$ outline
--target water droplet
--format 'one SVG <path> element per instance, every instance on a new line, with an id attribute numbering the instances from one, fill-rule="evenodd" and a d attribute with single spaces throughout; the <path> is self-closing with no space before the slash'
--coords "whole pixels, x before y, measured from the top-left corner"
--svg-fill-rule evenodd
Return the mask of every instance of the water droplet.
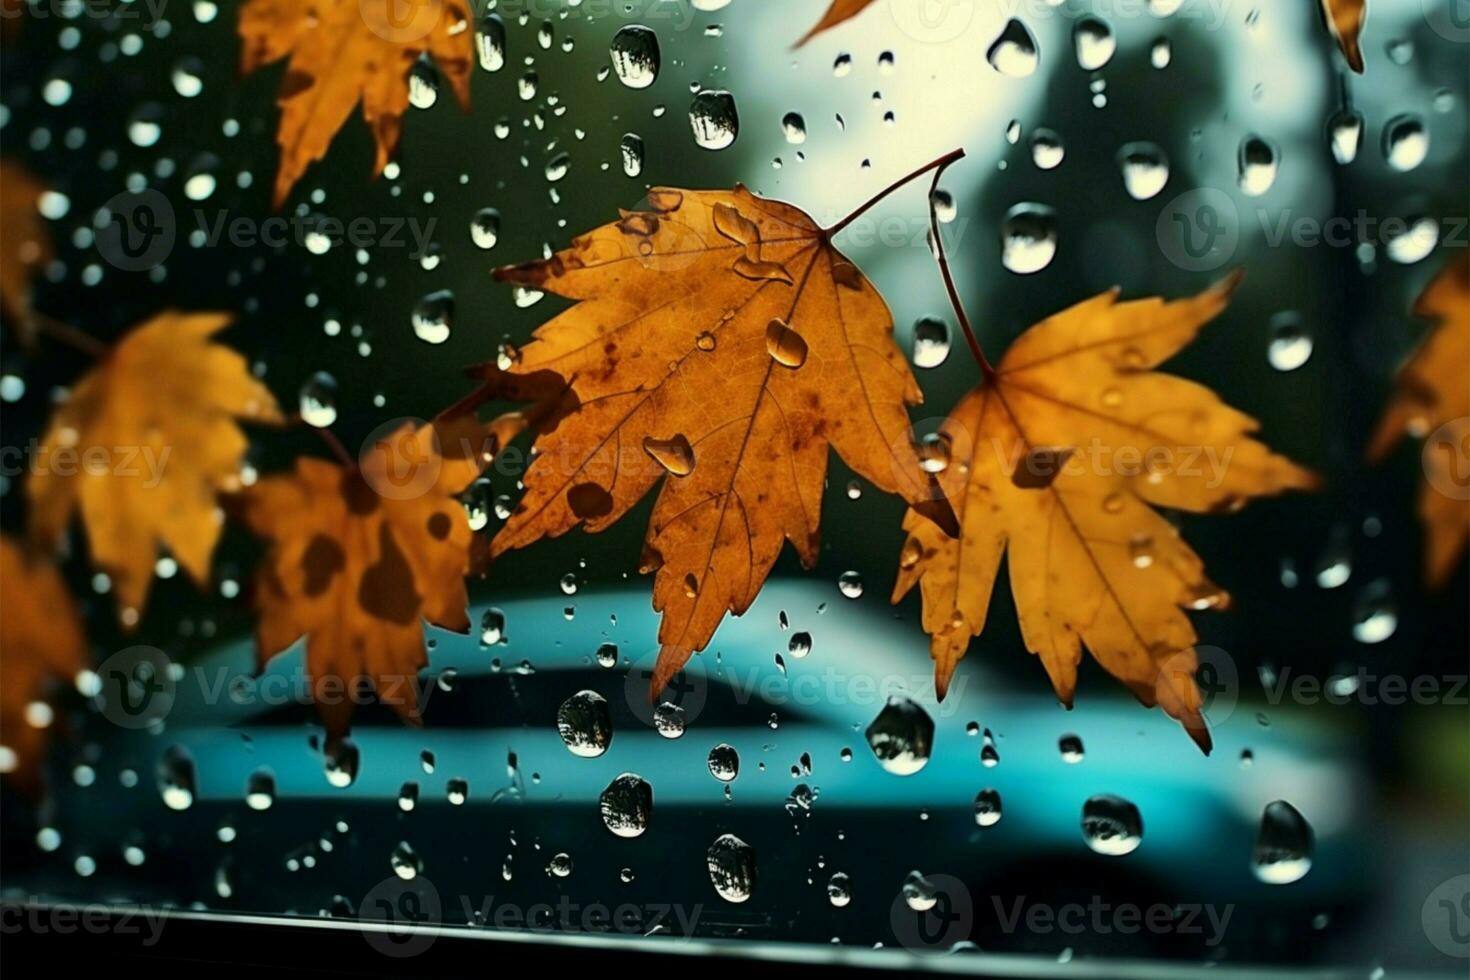
<path id="1" fill-rule="evenodd" d="M 545 179 L 549 182 L 554 183 L 558 182 L 565 178 L 570 169 L 571 162 L 570 155 L 564 151 L 550 158 L 545 165 L 544 170 Z"/>
<path id="2" fill-rule="evenodd" d="M 622 773 L 611 782 L 600 796 L 600 811 L 604 823 L 614 835 L 625 838 L 633 838 L 642 835 L 647 829 L 653 803 L 652 787 L 645 779 L 635 773 Z"/>
<path id="3" fill-rule="evenodd" d="M 1097 17 L 1087 16 L 1078 21 L 1074 28 L 1074 44 L 1079 65 L 1085 70 L 1092 71 L 1104 67 L 1114 55 L 1117 45 L 1116 37 L 1108 24 Z"/>
<path id="4" fill-rule="evenodd" d="M 412 106 L 419 109 L 430 109 L 437 101 L 439 89 L 439 74 L 432 61 L 422 55 L 412 66 L 409 73 L 409 101 Z"/>
<path id="5" fill-rule="evenodd" d="M 833 907 L 842 908 L 850 904 L 852 896 L 851 878 L 846 874 L 838 871 L 830 877 L 827 886 L 827 893 L 829 901 Z"/>
<path id="6" fill-rule="evenodd" d="M 481 623 L 480 641 L 482 646 L 488 647 L 503 643 L 506 638 L 506 618 L 504 612 L 496 607 L 491 607 L 482 614 Z"/>
<path id="7" fill-rule="evenodd" d="M 557 712 L 557 725 L 562 741 L 573 754 L 585 758 L 598 757 L 608 750 L 612 736 L 612 727 L 610 711 L 606 699 L 595 691 L 584 690 L 575 694 L 562 703 Z"/>
<path id="8" fill-rule="evenodd" d="M 310 426 L 321 428 L 329 427 L 336 421 L 337 415 L 336 403 L 337 391 L 337 384 L 333 376 L 325 372 L 316 372 L 301 387 L 299 393 L 299 413 L 303 421 Z"/>
<path id="9" fill-rule="evenodd" d="M 693 472 L 695 465 L 695 458 L 693 449 L 687 438 L 680 433 L 668 439 L 657 439 L 651 436 L 645 437 L 643 441 L 644 451 L 669 473 L 677 477 L 684 477 Z"/>
<path id="10" fill-rule="evenodd" d="M 274 804 L 276 789 L 275 777 L 272 771 L 267 768 L 262 767 L 251 773 L 248 779 L 246 793 L 246 803 L 252 810 L 261 811 L 269 809 Z"/>
<path id="11" fill-rule="evenodd" d="M 1148 200 L 1160 193 L 1167 183 L 1169 176 L 1169 163 L 1163 151 L 1155 144 L 1147 142 L 1134 142 L 1123 146 L 1117 155 L 1126 191 L 1135 200 Z"/>
<path id="12" fill-rule="evenodd" d="M 595 659 L 601 668 L 610 669 L 617 665 L 619 650 L 615 643 L 603 643 L 597 649 Z"/>
<path id="13" fill-rule="evenodd" d="M 641 175 L 644 166 L 645 148 L 644 142 L 641 137 L 634 133 L 625 133 L 620 142 L 620 155 L 625 176 L 635 178 Z"/>
<path id="14" fill-rule="evenodd" d="M 504 23 L 498 14 L 488 13 L 479 18 L 476 34 L 476 51 L 480 67 L 487 72 L 497 72 L 504 66 L 506 35 Z"/>
<path id="15" fill-rule="evenodd" d="M 547 871 L 550 876 L 564 878 L 569 876 L 573 869 L 573 862 L 569 854 L 561 852 L 553 856 L 547 866 Z"/>
<path id="16" fill-rule="evenodd" d="M 682 707 L 671 702 L 666 701 L 659 704 L 655 709 L 653 721 L 655 729 L 662 737 L 669 739 L 678 739 L 684 735 L 687 727 L 686 712 Z"/>
<path id="17" fill-rule="evenodd" d="M 1032 161 L 1039 170 L 1053 170 L 1064 161 L 1065 149 L 1060 136 L 1051 129 L 1039 128 L 1033 132 L 1031 139 Z"/>
<path id="18" fill-rule="evenodd" d="M 1102 855 L 1119 856 L 1129 854 L 1140 845 L 1143 832 L 1143 825 L 1140 813 L 1134 804 L 1119 797 L 1105 794 L 1090 797 L 1084 805 L 1082 815 L 1082 831 L 1084 839 L 1092 850 Z"/>
<path id="19" fill-rule="evenodd" d="M 985 788 L 978 793 L 974 802 L 974 814 L 977 825 L 984 827 L 992 826 L 1000 821 L 1002 814 L 1002 804 L 1001 797 L 998 791 L 992 788 Z"/>
<path id="20" fill-rule="evenodd" d="M 801 659 L 807 656 L 812 648 L 812 638 L 810 633 L 802 631 L 793 634 L 788 645 L 788 651 L 794 659 Z"/>
<path id="21" fill-rule="evenodd" d="M 801 114 L 794 112 L 789 112 L 782 118 L 782 126 L 785 137 L 788 143 L 795 145 L 803 144 L 807 138 L 806 124 Z"/>
<path id="22" fill-rule="evenodd" d="M 1365 586 L 1358 595 L 1355 603 L 1353 633 L 1354 638 L 1362 643 L 1371 644 L 1381 643 L 1393 636 L 1397 626 L 1397 608 L 1389 581 L 1385 579 L 1379 579 Z"/>
<path id="23" fill-rule="evenodd" d="M 426 343 L 437 345 L 447 341 L 451 332 L 455 308 L 455 299 L 451 290 L 443 289 L 426 294 L 418 300 L 412 312 L 412 324 L 415 335 Z"/>
<path id="24" fill-rule="evenodd" d="M 689 111 L 689 120 L 696 143 L 706 150 L 722 150 L 733 144 L 738 137 L 739 125 L 738 111 L 733 97 L 727 90 L 703 90 L 692 99 Z"/>
<path id="25" fill-rule="evenodd" d="M 756 869 L 756 859 L 754 849 L 734 834 L 723 834 L 712 843 L 707 852 L 707 868 L 710 879 L 717 893 L 725 900 L 732 903 L 743 903 L 750 898 L 755 883 Z"/>
<path id="26" fill-rule="evenodd" d="M 901 889 L 904 901 L 911 910 L 917 912 L 927 912 L 936 906 L 938 899 L 938 887 L 918 871 L 914 870 L 907 875 Z"/>
<path id="27" fill-rule="evenodd" d="M 163 803 L 171 810 L 184 811 L 191 807 L 195 799 L 196 769 L 192 755 L 181 746 L 170 746 L 160 757 L 157 772 L 157 783 Z"/>
<path id="28" fill-rule="evenodd" d="M 486 207 L 477 212 L 471 222 L 471 238 L 477 247 L 488 250 L 495 247 L 499 238 L 501 220 L 500 213 L 494 208 Z"/>
<path id="29" fill-rule="evenodd" d="M 1276 178 L 1279 165 L 1279 158 L 1275 146 L 1260 136 L 1250 135 L 1245 138 L 1240 145 L 1238 159 L 1239 187 L 1247 196 L 1256 197 L 1263 195 L 1271 188 Z"/>
<path id="30" fill-rule="evenodd" d="M 1288 884 L 1300 880 L 1311 870 L 1314 844 L 1313 831 L 1303 815 L 1287 802 L 1278 800 L 1268 804 L 1264 809 L 1258 834 L 1252 854 L 1252 869 L 1257 879 L 1268 884 Z"/>
<path id="31" fill-rule="evenodd" d="M 842 595 L 849 599 L 857 599 L 862 596 L 864 589 L 862 577 L 857 571 L 849 570 L 840 574 L 838 581 L 838 588 Z"/>
<path id="32" fill-rule="evenodd" d="M 1383 132 L 1383 153 L 1390 167 L 1399 172 L 1408 172 L 1418 167 L 1427 156 L 1430 145 L 1429 131 L 1422 118 L 1414 114 L 1403 114 L 1395 117 L 1385 124 Z"/>
<path id="33" fill-rule="evenodd" d="M 943 364 L 949 355 L 951 347 L 949 326 L 946 321 L 934 316 L 923 316 L 914 323 L 913 334 L 912 360 L 916 367 L 927 369 L 935 368 Z"/>
<path id="34" fill-rule="evenodd" d="M 629 25 L 623 27 L 615 34 L 610 47 L 610 54 L 614 71 L 622 84 L 631 89 L 643 89 L 653 85 L 658 75 L 661 63 L 659 44 L 656 33 L 649 28 L 641 25 Z"/>
<path id="35" fill-rule="evenodd" d="M 1268 347 L 1268 361 L 1274 369 L 1285 372 L 1296 370 L 1306 364 L 1313 352 L 1314 344 L 1312 336 L 1301 316 L 1293 311 L 1282 311 L 1272 317 L 1270 323 L 1271 336 Z"/>
<path id="36" fill-rule="evenodd" d="M 801 367 L 805 363 L 808 353 L 808 348 L 804 338 L 779 318 L 774 318 L 767 323 L 766 340 L 767 351 L 771 358 L 784 367 L 794 369 Z"/>
<path id="37" fill-rule="evenodd" d="M 1044 205 L 1032 203 L 1014 205 L 1007 213 L 1002 226 L 1002 264 L 1011 272 L 1024 275 L 1039 272 L 1051 263 L 1057 251 L 1056 217 L 1054 210 Z"/>
<path id="38" fill-rule="evenodd" d="M 873 754 L 886 771 L 901 776 L 911 775 L 922 769 L 928 762 L 932 749 L 935 727 L 932 719 L 922 706 L 908 697 L 892 696 L 866 730 L 866 737 Z"/>
<path id="39" fill-rule="evenodd" d="M 1031 75 L 1035 70 L 1039 61 L 1039 55 L 1035 38 L 1020 20 L 1011 17 L 1000 34 L 987 50 L 986 57 L 989 64 L 997 71 L 1010 77 L 1021 78 Z"/>
<path id="40" fill-rule="evenodd" d="M 716 779 L 727 783 L 736 779 L 739 772 L 739 757 L 736 749 L 727 743 L 720 743 L 710 750 L 707 762 L 710 773 Z"/>
<path id="41" fill-rule="evenodd" d="M 1063 761 L 1069 764 L 1076 764 L 1082 762 L 1084 758 L 1084 748 L 1082 740 L 1077 734 L 1067 733 L 1060 737 L 1058 745 L 1060 754 Z"/>
<path id="42" fill-rule="evenodd" d="M 397 876 L 403 880 L 411 880 L 417 877 L 423 870 L 423 863 L 421 858 L 406 841 L 400 841 L 390 855 L 390 865 Z"/>
<path id="43" fill-rule="evenodd" d="M 1338 110 L 1328 121 L 1327 126 L 1330 147 L 1336 162 L 1341 165 L 1351 164 L 1356 158 L 1361 148 L 1365 126 L 1362 114 L 1346 107 Z"/>
<path id="44" fill-rule="evenodd" d="M 456 806 L 463 805 L 467 800 L 469 789 L 467 780 L 455 777 L 448 780 L 446 786 L 446 796 L 449 803 Z"/>

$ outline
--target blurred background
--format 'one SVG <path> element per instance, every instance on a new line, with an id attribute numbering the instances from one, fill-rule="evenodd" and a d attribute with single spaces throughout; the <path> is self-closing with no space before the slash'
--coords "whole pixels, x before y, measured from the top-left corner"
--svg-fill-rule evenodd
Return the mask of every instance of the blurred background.
<path id="1" fill-rule="evenodd" d="M 1247 275 L 1229 310 L 1167 369 L 1205 383 L 1259 420 L 1269 445 L 1324 474 L 1326 489 L 1178 522 L 1236 606 L 1194 618 L 1230 701 L 1211 715 L 1219 749 L 1202 759 L 1167 719 L 1138 707 L 1097 667 L 1084 663 L 1075 714 L 1064 714 L 1020 638 L 1003 581 L 986 634 L 971 645 L 918 787 L 881 771 L 862 739 L 882 703 L 810 709 L 809 730 L 753 697 L 683 736 L 700 749 L 682 771 L 650 741 L 638 758 L 660 801 L 691 780 L 691 817 L 648 834 L 649 849 L 680 852 L 707 902 L 703 850 L 735 817 L 702 763 L 711 745 L 744 726 L 745 780 L 783 859 L 761 861 L 763 915 L 723 922 L 720 935 L 891 946 L 887 915 L 910 867 L 939 873 L 997 845 L 976 841 L 971 797 L 1015 767 L 1016 794 L 1044 792 L 1084 773 L 1056 760 L 1059 736 L 1083 729 L 1092 776 L 1059 798 L 1072 855 L 1037 824 L 1032 876 L 1081 868 L 1077 895 L 1118 888 L 1075 833 L 1079 800 L 1133 783 L 1146 826 L 1179 826 L 1179 849 L 1148 855 L 1146 895 L 1230 902 L 1259 917 L 1253 939 L 1203 950 L 975 934 L 981 948 L 1365 964 L 1463 972 L 1464 939 L 1435 940 L 1430 897 L 1470 872 L 1470 608 L 1464 564 L 1441 592 L 1422 589 L 1418 444 L 1371 468 L 1362 456 L 1399 364 L 1427 328 L 1407 312 L 1426 283 L 1467 240 L 1467 30 L 1432 2 L 1370 0 L 1362 76 L 1348 70 L 1314 2 L 951 2 L 925 20 L 904 0 L 879 0 L 858 17 L 793 49 L 825 7 L 823 0 L 476 4 L 476 29 L 504 46 L 475 67 L 468 113 L 422 68 L 395 164 L 371 181 L 372 138 L 355 115 L 291 194 L 283 214 L 407 223 L 398 245 L 238 247 L 196 233 L 223 217 L 269 216 L 281 63 L 241 78 L 236 2 L 93 5 L 48 0 L 8 17 L 0 61 L 0 152 L 51 189 L 41 205 L 58 254 L 35 283 L 35 308 L 106 342 L 160 309 L 230 310 L 238 319 L 223 339 L 246 354 L 283 405 L 330 400 L 336 435 L 352 450 L 388 419 L 430 416 L 471 390 L 462 369 L 493 358 L 566 305 L 551 295 L 529 303 L 489 277 L 493 266 L 536 258 L 643 201 L 649 186 L 750 187 L 832 224 L 898 177 L 959 146 L 967 156 L 944 174 L 943 234 L 967 310 L 993 360 L 1032 322 L 1115 285 L 1128 297 L 1188 295 L 1238 267 Z M 289 731 L 293 750 L 210 748 L 223 719 L 124 736 L 70 692 L 66 734 L 54 742 L 49 803 L 6 795 L 0 881 L 7 894 L 149 901 L 249 912 L 340 913 L 390 868 L 387 850 L 427 813 L 406 814 L 394 800 L 422 750 L 462 756 L 503 783 L 507 749 L 488 730 L 521 727 L 553 741 L 538 783 L 520 740 L 527 809 L 507 832 L 547 846 L 517 878 L 611 902 L 620 868 L 546 876 L 540 867 L 563 849 L 592 861 L 608 835 L 595 818 L 596 794 L 616 772 L 567 771 L 557 783 L 556 705 L 581 687 L 605 685 L 622 710 L 623 673 L 655 646 L 645 584 L 636 573 L 649 502 L 599 537 L 575 533 L 508 557 L 470 587 L 477 617 L 492 605 L 508 614 L 504 651 L 434 633 L 430 666 L 484 682 L 440 746 L 433 707 L 402 765 L 371 761 L 340 800 L 309 756 L 310 710 L 228 722 Z M 718 681 L 737 665 L 781 686 L 797 676 L 782 618 L 815 637 L 802 667 L 901 672 L 935 716 L 916 598 L 889 607 L 902 504 L 864 486 L 833 457 L 820 562 L 810 574 L 786 553 L 756 609 L 725 626 L 696 668 Z M 914 423 L 924 433 L 978 380 L 929 254 L 926 179 L 893 194 L 837 241 L 887 298 L 926 395 Z M 77 534 L 67 569 L 99 660 L 133 643 L 156 646 L 177 664 L 216 662 L 250 675 L 250 575 L 259 547 L 232 527 L 206 594 L 178 575 L 162 582 L 136 635 L 120 637 Z M 202 804 L 211 778 L 237 798 L 254 766 L 271 764 L 282 790 L 259 836 L 262 869 L 221 890 L 217 809 L 159 810 L 151 766 L 182 730 L 192 733 Z M 4 446 L 24 447 L 87 359 L 54 343 L 23 352 L 8 330 L 0 341 Z M 93 223 L 114 195 L 148 187 L 169 198 L 180 229 L 160 266 L 128 273 L 98 255 Z M 1320 859 L 1301 882 L 1276 886 L 1250 877 L 1248 858 L 1263 806 L 1284 797 L 1318 830 Z M 351 846 L 372 855 L 372 873 L 352 886 L 262 870 L 289 859 L 285 843 L 333 825 L 351 797 Z M 1216 202 L 1234 232 L 1227 252 L 1193 263 L 1159 230 L 1201 201 Z M 506 839 L 438 823 L 442 861 L 483 882 L 499 876 Z M 266 474 L 324 449 L 313 432 L 256 432 L 250 465 Z M 657 79 L 633 89 L 609 67 L 631 24 L 657 36 Z M 870 917 L 843 917 L 827 888 L 835 870 L 860 881 L 866 860 L 894 869 L 872 877 Z M 1349 243 L 1305 245 L 1280 236 L 1292 222 L 1363 216 Z M 826 789 L 811 811 L 834 822 L 792 837 L 786 797 L 798 783 Z M 707 149 L 691 124 L 710 103 L 736 107 L 729 146 Z M 1434 679 L 1436 695 L 1405 705 L 1373 696 L 1385 676 Z M 492 534 L 518 492 L 513 476 L 476 491 Z M 19 478 L 0 484 L 0 522 L 8 533 L 25 519 Z M 1341 695 L 1307 704 L 1271 692 L 1300 676 Z M 617 642 L 623 656 L 611 679 L 587 678 L 598 643 Z M 428 344 L 414 329 L 415 310 L 449 322 L 448 340 Z M 552 801 L 581 799 L 588 820 L 558 825 Z M 1240 801 L 1212 838 L 1210 812 L 1223 798 Z M 1159 877 L 1199 875 L 1197 892 L 1169 891 Z M 805 751 L 821 760 L 809 778 L 786 772 Z M 1399 242 L 1378 233 L 1387 218 L 1415 229 Z M 982 739 L 1000 746 L 994 775 L 979 760 Z M 846 571 L 866 584 L 854 600 L 837 588 Z M 362 728 L 400 739 L 393 725 L 369 715 Z M 539 682 L 546 711 L 520 705 Z M 839 744 L 860 756 L 840 777 Z M 293 799 L 288 766 L 310 775 Z M 258 863 L 235 841 L 233 868 Z M 409 228 L 432 229 L 421 255 Z M 149 853 L 133 866 L 124 838 Z M 972 879 L 997 889 L 993 867 Z"/>

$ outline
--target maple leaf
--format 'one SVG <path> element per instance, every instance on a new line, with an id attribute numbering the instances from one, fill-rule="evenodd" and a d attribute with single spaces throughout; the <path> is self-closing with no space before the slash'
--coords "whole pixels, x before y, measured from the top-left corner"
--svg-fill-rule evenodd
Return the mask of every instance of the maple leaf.
<path id="1" fill-rule="evenodd" d="M 1258 428 L 1255 420 L 1223 403 L 1209 388 L 1152 369 L 1193 340 L 1200 328 L 1225 308 L 1238 275 L 1192 298 L 1167 303 L 1157 298 L 1118 303 L 1116 290 L 1103 293 L 1032 326 L 1014 343 L 987 379 L 961 400 L 940 431 L 950 448 L 950 462 L 938 478 L 960 517 L 959 538 L 947 538 L 910 512 L 892 600 L 897 602 L 919 583 L 940 697 L 970 642 L 983 631 L 1003 552 L 1009 547 L 1010 578 L 1026 647 L 1040 657 L 1061 702 L 1071 705 L 1082 645 L 1145 704 L 1163 706 L 1207 753 L 1211 744 L 1194 678 L 1196 633 L 1184 609 L 1224 607 L 1229 597 L 1205 577 L 1203 563 L 1153 505 L 1197 512 L 1230 511 L 1254 497 L 1317 486 L 1317 478 L 1248 436 Z"/>
<path id="2" fill-rule="evenodd" d="M 274 189 L 273 203 L 278 209 L 309 164 L 324 157 L 332 140 L 359 101 L 377 147 L 373 175 L 380 174 L 399 144 L 404 114 L 409 104 L 409 73 L 420 56 L 431 56 L 440 72 L 448 79 L 462 108 L 468 108 L 473 36 L 466 0 L 249 0 L 241 11 L 239 30 L 242 41 L 242 75 L 290 55 L 278 102 L 282 112 L 277 137 L 282 155 Z"/>
<path id="3" fill-rule="evenodd" d="M 831 4 L 819 22 L 815 25 L 794 45 L 800 47 L 816 35 L 832 28 L 856 16 L 872 4 L 875 0 L 832 0 Z"/>
<path id="4" fill-rule="evenodd" d="M 306 673 L 332 745 L 348 732 L 355 686 L 363 680 L 406 722 L 419 723 L 416 675 L 426 664 L 423 622 L 464 634 L 469 628 L 464 577 L 470 569 L 471 529 L 463 506 L 455 497 L 469 486 L 496 451 L 525 427 L 525 417 L 509 414 L 484 427 L 472 414 L 417 426 L 410 420 L 368 446 L 356 466 L 300 457 L 293 473 L 264 478 L 240 494 L 236 504 L 244 524 L 271 544 L 256 577 L 258 663 L 262 666 L 304 636 L 306 640 Z"/>
<path id="5" fill-rule="evenodd" d="M 1350 67 L 1357 73 L 1362 73 L 1365 67 L 1358 39 L 1366 16 L 1367 0 L 1320 0 L 1323 14 L 1330 30 L 1340 47 Z"/>
<path id="6" fill-rule="evenodd" d="M 228 314 L 167 312 L 152 317 L 123 336 L 73 388 L 68 400 L 56 408 L 26 480 L 32 540 L 56 548 L 76 508 L 87 529 L 93 563 L 111 576 L 123 626 L 135 626 L 145 607 L 159 546 L 163 545 L 198 584 L 208 582 L 210 560 L 223 524 L 215 493 L 235 489 L 247 442 L 235 419 L 272 423 L 283 421 L 269 390 L 252 376 L 245 358 L 211 338 L 232 320 Z"/>
<path id="7" fill-rule="evenodd" d="M 739 185 L 732 191 L 652 190 L 649 212 L 625 212 L 620 220 L 583 235 L 551 259 L 497 270 L 496 278 L 556 293 L 579 302 L 540 327 L 508 374 L 558 376 L 566 389 L 553 421 L 538 436 L 521 503 L 491 544 L 491 558 L 582 525 L 591 533 L 606 529 L 660 483 L 645 542 L 642 571 L 656 572 L 652 604 L 663 616 L 651 693 L 657 693 L 695 651 L 704 649 L 727 610 L 740 615 L 751 605 L 787 539 L 808 569 L 817 561 L 819 520 L 829 446 L 879 490 L 901 493 L 941 523 L 954 517 L 920 469 L 905 408 L 923 397 L 892 335 L 892 315 L 874 286 L 832 245 L 831 234 L 793 206 L 761 198 Z"/>
<path id="8" fill-rule="evenodd" d="M 48 682 L 69 684 L 87 665 L 87 647 L 78 612 L 55 566 L 39 557 L 27 555 L 17 542 L 0 536 L 0 746 L 10 754 L 4 755 L 2 771 L 24 792 L 32 793 L 37 790 L 49 727 L 36 727 L 29 723 L 27 706 L 44 697 Z"/>
<path id="9" fill-rule="evenodd" d="M 1428 438 L 1422 457 L 1426 482 L 1420 493 L 1419 514 L 1425 528 L 1424 572 L 1430 587 L 1445 585 L 1464 552 L 1470 527 L 1470 408 L 1470 251 L 1456 254 L 1417 298 L 1413 313 L 1437 324 L 1398 374 L 1395 393 L 1369 446 L 1369 459 L 1376 462 L 1386 457 L 1406 433 Z"/>
<path id="10" fill-rule="evenodd" d="M 52 260 L 55 254 L 51 237 L 38 209 L 38 201 L 45 189 L 36 178 L 21 166 L 10 161 L 0 161 L 0 311 L 10 323 L 19 341 L 26 347 L 35 342 L 36 329 L 35 314 L 31 302 L 31 281 L 36 271 Z"/>

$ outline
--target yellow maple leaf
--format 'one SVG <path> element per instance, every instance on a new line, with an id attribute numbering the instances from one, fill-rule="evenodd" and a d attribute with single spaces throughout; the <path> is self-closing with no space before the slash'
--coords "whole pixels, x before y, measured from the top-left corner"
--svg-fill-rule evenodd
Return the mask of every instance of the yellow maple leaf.
<path id="1" fill-rule="evenodd" d="M 910 512 L 893 602 L 919 584 L 941 698 L 972 638 L 983 631 L 1002 555 L 1009 548 L 1010 579 L 1025 643 L 1041 660 L 1061 702 L 1071 705 L 1082 645 L 1147 706 L 1157 704 L 1179 721 L 1206 753 L 1211 743 L 1194 678 L 1197 634 L 1184 610 L 1223 607 L 1229 597 L 1206 578 L 1202 561 L 1154 506 L 1198 512 L 1229 512 L 1253 497 L 1318 486 L 1316 477 L 1248 436 L 1258 428 L 1255 420 L 1225 404 L 1208 388 L 1152 369 L 1192 341 L 1201 327 L 1224 309 L 1238 276 L 1195 297 L 1170 303 L 1154 298 L 1118 303 L 1116 290 L 1103 293 L 1032 326 L 1013 344 L 984 382 L 961 400 L 940 431 L 951 453 L 939 480 L 959 516 L 961 535 L 950 539 Z"/>
<path id="2" fill-rule="evenodd" d="M 645 542 L 642 571 L 656 573 L 652 602 L 663 615 L 652 693 L 657 693 L 695 652 L 704 648 L 728 610 L 738 615 L 750 606 L 788 539 L 807 568 L 814 565 L 829 446 L 879 490 L 901 493 L 937 521 L 954 520 L 943 499 L 934 499 L 914 448 L 906 407 L 921 401 L 921 391 L 892 337 L 892 315 L 874 287 L 832 244 L 831 233 L 793 206 L 761 198 L 741 186 L 731 191 L 652 190 L 648 212 L 634 212 L 576 239 L 571 248 L 545 260 L 496 271 L 497 278 L 570 297 L 578 303 L 540 327 L 509 373 L 517 377 L 548 375 L 565 380 L 554 423 L 542 427 L 519 506 L 491 544 L 492 557 L 580 526 L 591 532 L 603 531 L 660 484 Z"/>
<path id="3" fill-rule="evenodd" d="M 1465 550 L 1470 527 L 1470 251 L 1456 253 L 1418 298 L 1413 313 L 1437 324 L 1398 374 L 1395 393 L 1369 446 L 1369 458 L 1375 462 L 1382 460 L 1406 434 L 1428 438 L 1422 456 L 1426 479 L 1420 495 L 1419 512 L 1425 531 L 1424 566 L 1426 582 L 1433 588 L 1447 583 Z"/>
<path id="4" fill-rule="evenodd" d="M 1320 0 L 1322 11 L 1330 31 L 1338 43 L 1350 67 L 1357 73 L 1363 73 L 1364 65 L 1359 38 L 1366 16 L 1367 0 Z"/>
<path id="5" fill-rule="evenodd" d="M 279 207 L 309 164 L 325 156 L 331 141 L 359 102 L 377 147 L 373 175 L 380 174 L 397 147 L 410 94 L 409 72 L 420 57 L 428 54 L 449 82 L 461 106 L 467 109 L 474 34 L 465 0 L 249 0 L 241 10 L 239 32 L 243 42 L 241 70 L 246 75 L 263 65 L 290 56 L 278 103 L 282 111 L 277 136 L 282 155 L 274 190 L 274 206 Z"/>
<path id="6" fill-rule="evenodd" d="M 244 524 L 271 544 L 256 576 L 257 652 L 261 666 L 305 636 L 306 673 L 332 745 L 347 733 L 360 680 L 370 683 L 378 699 L 412 725 L 420 721 L 415 677 L 426 664 L 423 621 L 463 634 L 469 627 L 464 577 L 470 569 L 471 531 L 463 505 L 457 500 L 497 450 L 525 426 L 521 415 L 502 416 L 487 428 L 470 415 L 418 426 L 409 421 L 368 446 L 357 466 L 300 457 L 292 473 L 264 478 L 240 494 L 237 505 Z"/>
<path id="7" fill-rule="evenodd" d="M 163 312 L 133 329 L 104 354 L 96 366 L 73 387 L 69 399 L 57 407 L 30 467 L 26 488 L 32 539 L 56 548 L 77 508 L 87 529 L 92 563 L 110 575 L 124 627 L 134 626 L 144 609 L 161 544 L 200 585 L 208 581 L 210 561 L 223 524 L 215 493 L 236 489 L 247 440 L 236 419 L 278 424 L 282 419 L 273 396 L 251 373 L 243 356 L 211 340 L 232 319 L 228 314 Z"/>
<path id="8" fill-rule="evenodd" d="M 36 727 L 30 723 L 28 705 L 44 697 L 47 681 L 70 685 L 87 664 L 87 647 L 78 612 L 55 566 L 41 557 L 26 554 L 18 542 L 0 536 L 0 748 L 0 770 L 27 794 L 39 788 L 40 767 L 50 726 Z"/>

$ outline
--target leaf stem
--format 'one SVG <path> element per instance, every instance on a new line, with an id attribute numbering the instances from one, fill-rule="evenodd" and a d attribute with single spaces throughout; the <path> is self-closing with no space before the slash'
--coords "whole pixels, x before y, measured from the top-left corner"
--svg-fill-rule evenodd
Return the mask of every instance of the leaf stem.
<path id="1" fill-rule="evenodd" d="M 952 307 L 974 358 L 986 382 L 993 381 L 996 371 L 984 353 L 962 303 L 952 273 L 945 249 L 934 200 L 939 182 L 946 167 L 960 157 L 953 156 L 941 161 L 934 174 L 929 195 L 930 235 L 936 260 Z"/>
<path id="2" fill-rule="evenodd" d="M 943 171 L 947 166 L 965 155 L 963 148 L 957 148 L 890 184 L 836 224 L 825 230 L 826 237 L 830 239 L 845 229 L 857 219 L 897 190 L 931 170 Z"/>
<path id="3" fill-rule="evenodd" d="M 31 316 L 39 332 L 93 358 L 99 358 L 106 354 L 108 348 L 105 343 L 77 328 L 40 312 L 32 311 Z"/>

